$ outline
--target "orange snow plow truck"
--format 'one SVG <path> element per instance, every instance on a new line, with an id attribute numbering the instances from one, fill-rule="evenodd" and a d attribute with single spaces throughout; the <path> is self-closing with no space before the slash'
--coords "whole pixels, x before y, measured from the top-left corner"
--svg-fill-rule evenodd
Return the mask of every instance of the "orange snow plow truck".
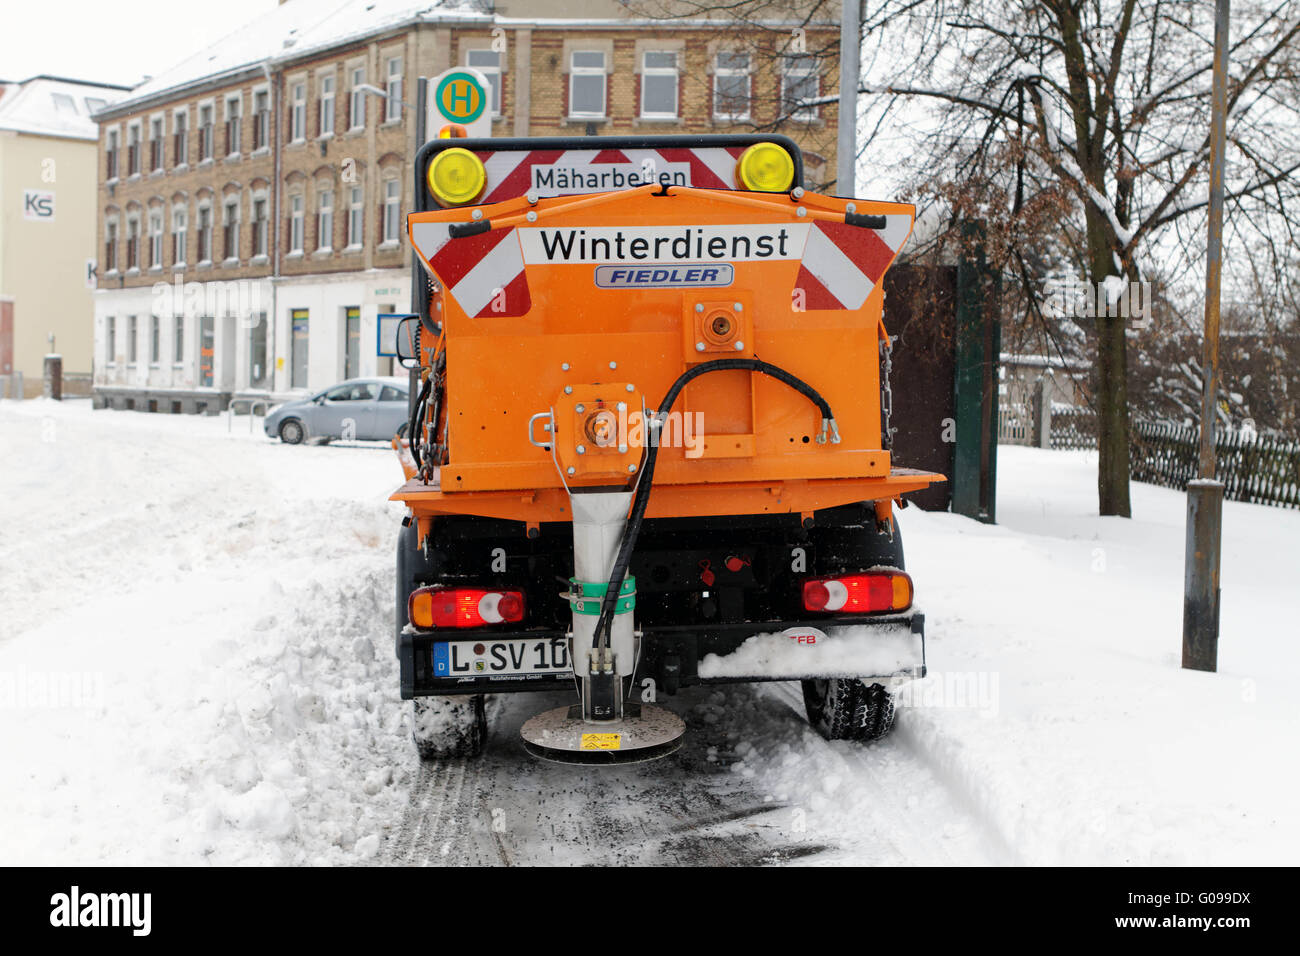
<path id="1" fill-rule="evenodd" d="M 428 758 L 477 754 L 486 741 L 485 694 L 566 691 L 571 702 L 533 716 L 521 728 L 525 749 L 539 757 L 572 763 L 634 761 L 664 756 L 679 747 L 685 727 L 674 711 L 655 702 L 687 685 L 801 679 L 810 722 L 827 738 L 875 739 L 890 730 L 895 686 L 924 675 L 924 617 L 915 609 L 893 505 L 943 477 L 895 466 L 888 442 L 888 336 L 882 324 L 882 278 L 912 231 L 914 207 L 805 193 L 800 149 L 784 136 L 436 139 L 419 150 L 416 166 L 416 211 L 408 216 L 408 236 L 428 272 L 428 297 L 397 328 L 399 356 L 421 376 L 409 426 L 395 442 L 407 479 L 392 497 L 409 508 L 397 555 L 397 641 L 402 697 L 413 700 L 416 746 Z"/>

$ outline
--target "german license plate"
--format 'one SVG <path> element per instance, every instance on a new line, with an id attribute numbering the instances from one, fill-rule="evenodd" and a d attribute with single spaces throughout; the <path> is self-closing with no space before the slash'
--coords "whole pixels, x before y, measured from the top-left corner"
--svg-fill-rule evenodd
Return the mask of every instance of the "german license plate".
<path id="1" fill-rule="evenodd" d="M 558 675 L 569 675 L 572 671 L 568 658 L 567 641 L 560 638 L 535 640 L 522 639 L 506 640 L 436 642 L 433 646 L 434 677 L 439 678 L 508 677 Z"/>

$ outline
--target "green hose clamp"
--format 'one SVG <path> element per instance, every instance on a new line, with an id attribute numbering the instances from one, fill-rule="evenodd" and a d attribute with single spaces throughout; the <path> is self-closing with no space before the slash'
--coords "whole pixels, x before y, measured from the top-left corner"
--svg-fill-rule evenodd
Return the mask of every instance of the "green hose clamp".
<path id="1" fill-rule="evenodd" d="M 599 616 L 604 597 L 608 589 L 608 582 L 587 582 L 569 578 L 570 592 L 566 595 L 574 613 L 592 616 Z M 630 575 L 625 578 L 619 590 L 619 596 L 614 606 L 615 615 L 632 611 L 635 607 L 636 579 Z"/>

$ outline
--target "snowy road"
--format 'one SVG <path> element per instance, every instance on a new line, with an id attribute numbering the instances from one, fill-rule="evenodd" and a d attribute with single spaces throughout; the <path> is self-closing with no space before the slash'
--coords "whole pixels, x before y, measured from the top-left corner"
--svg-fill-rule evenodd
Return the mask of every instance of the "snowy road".
<path id="1" fill-rule="evenodd" d="M 957 804 L 900 736 L 865 748 L 827 743 L 805 727 L 798 685 L 780 684 L 760 688 L 692 689 L 665 703 L 685 716 L 690 729 L 682 751 L 660 761 L 623 768 L 578 768 L 538 762 L 524 753 L 517 739 L 519 727 L 533 712 L 567 702 L 562 694 L 547 700 L 521 696 L 499 700 L 488 751 L 482 758 L 421 767 L 400 827 L 389 836 L 387 855 L 392 862 L 434 865 L 744 865 L 852 863 L 874 865 L 1009 862 L 1009 857 L 966 810 Z M 826 773 L 819 788 L 792 800 L 794 783 L 777 772 L 760 775 L 746 761 L 755 749 L 746 741 L 757 736 L 786 742 L 788 765 L 802 775 L 814 766 L 843 764 L 848 773 Z M 839 826 L 845 814 L 858 820 L 852 829 Z M 861 786 L 849 783 L 854 772 L 862 774 Z"/>
<path id="2" fill-rule="evenodd" d="M 1095 456 L 1000 448 L 999 526 L 909 509 L 901 514 L 909 562 L 927 618 L 929 678 L 907 689 L 894 735 L 870 746 L 825 742 L 807 727 L 795 684 L 694 688 L 662 701 L 686 718 L 688 743 L 671 758 L 631 768 L 569 768 L 532 761 L 516 741 L 520 722 L 556 701 L 517 696 L 496 701 L 488 750 L 481 760 L 423 767 L 415 756 L 392 653 L 393 550 L 401 509 L 386 500 L 400 478 L 391 451 L 379 445 L 282 446 L 221 419 L 91 411 L 87 403 L 0 402 L 0 863 L 251 864 L 647 864 L 1294 863 L 1299 856 L 1300 704 L 1292 686 L 1300 666 L 1296 569 L 1300 567 L 1300 513 L 1228 502 L 1224 509 L 1223 631 L 1218 675 L 1178 668 L 1184 496 L 1134 484 L 1134 520 L 1095 517 Z"/>

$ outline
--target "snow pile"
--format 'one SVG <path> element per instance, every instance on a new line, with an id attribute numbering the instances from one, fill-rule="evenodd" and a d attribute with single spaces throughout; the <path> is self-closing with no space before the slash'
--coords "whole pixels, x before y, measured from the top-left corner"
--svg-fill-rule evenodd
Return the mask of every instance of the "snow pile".
<path id="1" fill-rule="evenodd" d="M 29 687 L 81 686 L 82 699 L 54 693 L 7 702 L 0 679 L 0 762 L 9 778 L 0 792 L 1 863 L 330 863 L 368 860 L 404 802 L 411 750 L 392 652 L 392 558 L 398 514 L 384 499 L 401 477 L 389 451 L 376 447 L 283 449 L 239 430 L 227 437 L 223 421 L 107 412 L 38 401 L 3 407 L 0 424 L 6 459 L 24 464 L 3 474 L 4 525 L 19 529 L 0 553 L 7 572 L 0 588 L 0 674 Z"/>
<path id="2" fill-rule="evenodd" d="M 810 628 L 793 628 L 788 632 L 756 634 L 728 655 L 707 654 L 698 664 L 698 674 L 707 679 L 726 677 L 771 677 L 794 678 L 812 675 L 827 676 L 888 676 L 922 665 L 921 638 L 911 633 L 910 623 L 874 626 L 829 627 L 821 634 Z"/>

